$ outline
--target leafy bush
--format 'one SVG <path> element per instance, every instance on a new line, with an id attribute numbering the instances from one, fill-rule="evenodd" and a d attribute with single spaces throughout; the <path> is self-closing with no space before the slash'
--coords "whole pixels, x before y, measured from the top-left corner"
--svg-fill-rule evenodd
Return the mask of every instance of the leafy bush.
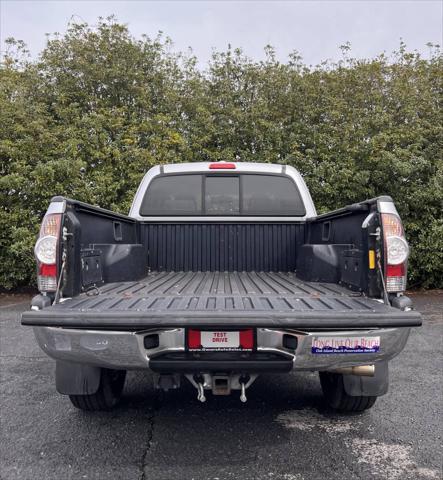
<path id="1" fill-rule="evenodd" d="M 286 63 L 277 62 L 273 49 L 266 46 L 266 60 L 258 62 L 248 59 L 237 48 L 215 53 L 205 71 L 198 70 L 193 56 L 171 53 L 170 41 L 162 37 L 133 39 L 125 26 L 109 19 L 100 21 L 96 29 L 84 24 L 70 24 L 65 35 L 51 38 L 37 61 L 27 61 L 25 45 L 9 38 L 0 73 L 0 142 L 1 180 L 0 286 L 11 288 L 33 282 L 34 264 L 32 249 L 39 224 L 51 197 L 57 194 L 72 197 L 118 211 L 127 212 L 138 184 L 146 170 L 158 163 L 228 160 L 290 163 L 301 171 L 310 187 L 317 209 L 321 212 L 381 194 L 388 194 L 393 197 L 403 218 L 412 250 L 409 272 L 411 286 L 443 287 L 443 225 L 441 214 L 443 191 L 441 91 L 442 87 L 442 58 L 437 47 L 430 46 L 429 59 L 407 51 L 404 45 L 388 59 L 384 54 L 371 60 L 350 59 L 348 45 L 343 47 L 343 60 L 307 68 L 295 51 Z"/>

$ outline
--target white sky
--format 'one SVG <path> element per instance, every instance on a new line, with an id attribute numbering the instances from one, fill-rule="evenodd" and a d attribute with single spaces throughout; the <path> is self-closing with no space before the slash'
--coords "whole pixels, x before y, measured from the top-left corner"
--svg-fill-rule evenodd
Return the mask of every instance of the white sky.
<path id="1" fill-rule="evenodd" d="M 267 43 L 274 45 L 281 60 L 285 60 L 289 52 L 295 49 L 301 53 L 306 63 L 315 64 L 328 58 L 337 59 L 342 57 L 338 47 L 347 41 L 351 43 L 352 55 L 358 57 L 372 57 L 383 51 L 390 52 L 398 47 L 401 37 L 409 48 L 428 54 L 427 42 L 442 44 L 442 0 L 427 0 L 405 1 L 401 0 L 381 1 L 342 0 L 278 1 L 179 1 L 102 1 L 88 0 L 78 1 L 0 0 L 0 32 L 2 43 L 9 36 L 24 40 L 35 57 L 42 49 L 46 41 L 45 33 L 64 32 L 71 17 L 94 24 L 99 16 L 115 14 L 120 22 L 128 24 L 131 33 L 137 37 L 144 33 L 152 37 L 160 30 L 172 38 L 176 50 L 186 50 L 190 45 L 203 66 L 210 57 L 213 48 L 224 50 L 229 42 L 235 47 L 241 46 L 247 55 L 257 59 L 263 58 L 263 48 Z"/>

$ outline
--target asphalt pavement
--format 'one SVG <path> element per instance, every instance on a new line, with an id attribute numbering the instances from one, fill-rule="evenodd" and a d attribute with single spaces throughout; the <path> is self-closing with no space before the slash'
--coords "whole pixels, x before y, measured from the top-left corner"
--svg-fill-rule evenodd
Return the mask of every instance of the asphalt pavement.
<path id="1" fill-rule="evenodd" d="M 206 404 L 198 403 L 195 389 L 184 381 L 180 390 L 163 394 L 153 389 L 150 374 L 135 372 L 128 374 L 123 401 L 117 409 L 109 413 L 87 413 L 76 410 L 67 398 L 56 393 L 54 383 L 54 362 L 38 349 L 31 328 L 20 326 L 20 313 L 29 307 L 27 302 L 0 307 L 1 403 L 0 479 L 7 480 L 121 479 L 126 480 L 220 480 L 231 479 L 254 480 L 383 479 L 395 480 L 440 479 L 442 462 L 442 372 L 443 294 L 414 295 L 415 306 L 424 314 L 424 327 L 413 330 L 404 352 L 391 362 L 389 394 L 378 399 L 374 407 L 363 414 L 339 415 L 328 410 L 324 405 L 317 375 L 308 373 L 260 377 L 248 391 L 248 402 L 242 405 L 236 393 L 228 397 L 213 397 L 209 392 Z"/>

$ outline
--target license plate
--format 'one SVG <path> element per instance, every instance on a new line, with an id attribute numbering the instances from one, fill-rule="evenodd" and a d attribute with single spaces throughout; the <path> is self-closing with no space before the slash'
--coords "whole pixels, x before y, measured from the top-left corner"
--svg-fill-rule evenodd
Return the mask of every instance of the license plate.
<path id="1" fill-rule="evenodd" d="M 190 329 L 188 332 L 188 348 L 191 350 L 253 350 L 254 337 L 252 329 L 237 331 L 227 331 L 219 330 L 215 331 L 197 330 Z"/>
<path id="2" fill-rule="evenodd" d="M 378 353 L 380 349 L 380 337 L 367 336 L 349 337 L 343 336 L 339 337 L 317 336 L 312 337 L 312 347 L 311 352 L 314 354 L 343 354 Z"/>
<path id="3" fill-rule="evenodd" d="M 240 335 L 238 331 L 201 331 L 201 344 L 203 348 L 238 348 L 240 345 Z"/>

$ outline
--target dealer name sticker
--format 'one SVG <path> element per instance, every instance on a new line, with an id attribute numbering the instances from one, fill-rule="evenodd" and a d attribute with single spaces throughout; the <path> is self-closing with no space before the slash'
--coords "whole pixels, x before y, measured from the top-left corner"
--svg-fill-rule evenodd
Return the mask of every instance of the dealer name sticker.
<path id="1" fill-rule="evenodd" d="M 312 338 L 312 347 L 311 352 L 314 354 L 342 354 L 375 353 L 379 352 L 380 346 L 380 337 L 369 337 L 365 336 L 355 337 L 325 337 L 319 336 Z"/>

